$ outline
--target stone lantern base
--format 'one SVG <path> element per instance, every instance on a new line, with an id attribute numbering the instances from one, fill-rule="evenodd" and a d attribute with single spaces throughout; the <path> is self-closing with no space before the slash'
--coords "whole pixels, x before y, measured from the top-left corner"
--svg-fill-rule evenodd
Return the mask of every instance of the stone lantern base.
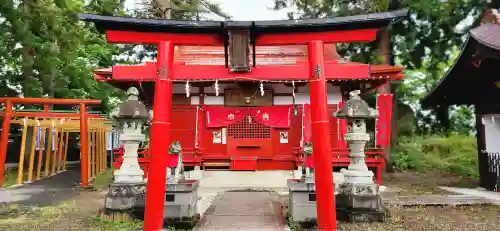
<path id="1" fill-rule="evenodd" d="M 388 213 L 383 204 L 380 195 L 379 186 L 373 183 L 361 184 L 340 183 L 335 185 L 335 195 L 336 204 L 337 220 L 344 222 L 384 222 L 388 217 Z M 315 182 L 305 179 L 289 179 L 287 183 L 289 190 L 289 203 L 288 211 L 290 220 L 297 223 L 310 225 L 316 222 L 317 216 L 317 210 L 315 186 Z"/>
<path id="2" fill-rule="evenodd" d="M 114 173 L 114 182 L 117 183 L 131 184 L 140 183 L 144 182 L 144 171 L 139 168 L 137 169 L 133 169 L 117 170 Z"/>
<path id="3" fill-rule="evenodd" d="M 385 222 L 388 217 L 388 212 L 384 206 L 378 185 L 374 183 L 358 183 L 344 182 L 339 185 L 338 190 L 339 191 L 336 198 L 337 208 L 339 210 L 338 217 L 343 216 L 342 219 L 351 222 Z"/>
<path id="4" fill-rule="evenodd" d="M 111 183 L 109 186 L 109 190 L 106 196 L 105 201 L 105 212 L 109 214 L 115 214 L 109 217 L 113 218 L 118 215 L 127 215 L 127 217 L 133 217 L 132 214 L 137 206 L 140 206 L 145 201 L 146 189 L 146 183 Z"/>
<path id="5" fill-rule="evenodd" d="M 180 181 L 166 184 L 164 204 L 164 214 L 163 216 L 164 222 L 170 226 L 183 229 L 192 229 L 198 222 L 200 218 L 200 215 L 197 208 L 198 200 L 198 194 L 199 180 L 180 180 Z M 136 205 L 135 209 L 139 212 L 143 212 L 145 208 L 145 199 L 143 196 L 140 201 L 136 201 Z"/>

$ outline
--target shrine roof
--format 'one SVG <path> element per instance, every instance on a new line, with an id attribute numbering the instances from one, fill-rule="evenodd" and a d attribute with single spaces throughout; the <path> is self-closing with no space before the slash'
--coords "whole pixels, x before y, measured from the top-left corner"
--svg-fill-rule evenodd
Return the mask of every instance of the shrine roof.
<path id="1" fill-rule="evenodd" d="M 479 43 L 490 48 L 500 51 L 500 25 L 498 24 L 485 24 L 471 30 L 470 32 L 470 36 L 476 40 Z"/>
<path id="2" fill-rule="evenodd" d="M 498 65 L 500 62 L 500 26 L 497 21 L 488 21 L 488 23 L 484 24 L 469 31 L 469 36 L 463 47 L 461 52 L 454 64 L 448 71 L 445 76 L 441 78 L 437 85 L 422 101 L 422 107 L 427 108 L 454 105 L 471 105 L 481 101 L 484 92 L 496 92 L 495 89 L 490 89 L 490 87 L 494 87 L 499 79 L 495 77 L 498 72 Z M 470 89 L 482 89 L 479 91 L 473 91 Z M 498 20 L 498 16 L 492 18 Z"/>
<path id="3" fill-rule="evenodd" d="M 299 32 L 316 32 L 338 30 L 349 30 L 379 28 L 385 27 L 394 20 L 404 17 L 408 15 L 408 9 L 402 9 L 400 10 L 362 15 L 316 19 L 284 20 L 262 21 L 191 21 L 158 19 L 145 19 L 128 17 L 106 16 L 82 13 L 78 15 L 80 19 L 85 21 L 94 22 L 97 28 L 103 30 L 114 30 L 144 32 L 165 32 L 188 33 L 196 33 L 219 34 L 227 35 L 229 29 L 249 29 L 253 34 L 274 33 Z"/>

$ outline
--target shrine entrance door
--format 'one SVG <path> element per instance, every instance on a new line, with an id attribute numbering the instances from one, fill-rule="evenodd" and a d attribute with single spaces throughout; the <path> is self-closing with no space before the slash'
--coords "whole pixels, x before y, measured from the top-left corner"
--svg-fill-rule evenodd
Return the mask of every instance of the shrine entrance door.
<path id="1" fill-rule="evenodd" d="M 241 120 L 233 124 L 228 127 L 227 142 L 227 153 L 231 158 L 231 170 L 240 170 L 253 171 L 257 170 L 257 163 L 259 159 L 268 159 L 273 157 L 271 133 L 271 128 L 257 122 L 249 115 L 247 115 Z"/>

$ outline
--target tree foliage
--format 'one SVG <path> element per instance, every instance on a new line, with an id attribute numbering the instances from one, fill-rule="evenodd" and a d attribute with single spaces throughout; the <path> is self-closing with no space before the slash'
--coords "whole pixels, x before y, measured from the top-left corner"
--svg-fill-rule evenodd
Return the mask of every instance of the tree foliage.
<path id="1" fill-rule="evenodd" d="M 92 69 L 109 66 L 112 62 L 112 56 L 118 52 L 118 48 L 106 44 L 105 38 L 92 27 L 79 22 L 75 14 L 87 10 L 102 13 L 106 12 L 114 14 L 123 8 L 123 4 L 116 0 L 94 1 L 75 0 L 25 0 L 21 1 L 5 0 L 0 2 L 0 41 L 1 45 L 0 52 L 2 83 L 0 94 L 7 96 L 63 98 L 94 98 L 104 100 L 104 110 L 109 98 L 118 95 L 117 91 L 107 85 L 94 82 Z"/>
<path id="2" fill-rule="evenodd" d="M 396 64 L 405 66 L 408 70 L 406 80 L 398 88 L 397 101 L 411 106 L 417 117 L 416 130 L 422 133 L 440 131 L 440 125 L 436 121 L 434 113 L 421 110 L 418 106 L 422 98 L 434 88 L 439 79 L 445 75 L 446 71 L 454 61 L 457 56 L 457 51 L 464 43 L 466 34 L 471 27 L 477 26 L 485 10 L 491 8 L 500 8 L 500 1 L 466 0 L 350 0 L 348 5 L 342 5 L 343 0 L 275 0 L 275 10 L 296 7 L 287 14 L 291 18 L 316 18 L 384 11 L 391 9 L 408 8 L 411 16 L 395 24 L 390 27 L 392 53 Z M 378 51 L 376 45 L 372 44 L 343 44 L 339 46 L 339 53 L 355 61 L 377 63 Z M 472 128 L 473 113 L 466 107 L 453 107 L 451 114 L 452 119 L 458 119 L 460 122 L 452 122 L 452 130 L 459 133 L 468 133 Z"/>
<path id="3" fill-rule="evenodd" d="M 129 15 L 140 18 L 150 18 L 152 19 L 165 18 L 168 14 L 171 19 L 180 20 L 203 20 L 207 19 L 207 15 L 215 15 L 223 19 L 230 19 L 231 17 L 221 9 L 219 5 L 206 0 L 142 0 L 140 6 L 131 11 Z M 138 63 L 148 60 L 154 59 L 156 55 L 156 47 L 152 45 L 129 45 L 122 45 L 121 52 L 128 58 L 127 62 Z"/>
<path id="4" fill-rule="evenodd" d="M 160 4 L 169 1 L 161 0 L 143 0 L 144 5 L 127 13 L 124 9 L 125 0 L 1 0 L 0 8 L 0 95 L 5 96 L 33 97 L 68 98 L 88 98 L 101 99 L 103 103 L 103 109 L 109 109 L 111 100 L 121 96 L 122 92 L 107 84 L 99 83 L 93 79 L 93 70 L 100 68 L 107 68 L 118 62 L 130 62 L 129 57 L 133 55 L 136 61 L 141 61 L 146 58 L 154 57 L 156 50 L 152 47 L 142 47 L 138 53 L 136 46 L 126 46 L 108 45 L 104 35 L 98 32 L 93 24 L 79 22 L 76 14 L 82 12 L 93 13 L 103 15 L 126 16 L 134 16 L 146 18 L 161 18 Z M 203 15 L 210 13 L 217 15 L 223 18 L 229 18 L 218 5 L 205 0 L 171 0 L 171 11 L 173 19 L 203 19 Z"/>

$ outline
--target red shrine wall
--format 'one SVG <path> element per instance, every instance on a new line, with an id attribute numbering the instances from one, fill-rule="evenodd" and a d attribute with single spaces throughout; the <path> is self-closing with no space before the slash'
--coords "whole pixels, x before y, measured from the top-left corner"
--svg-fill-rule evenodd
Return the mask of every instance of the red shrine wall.
<path id="1" fill-rule="evenodd" d="M 300 155 L 302 135 L 302 112 L 302 105 L 309 102 L 309 86 L 299 87 L 295 95 L 298 112 L 297 116 L 290 112 L 290 126 L 286 128 L 270 128 L 254 122 L 250 123 L 244 122 L 226 127 L 209 128 L 206 123 L 207 115 L 201 108 L 224 106 L 224 89 L 235 89 L 234 85 L 220 83 L 219 88 L 219 96 L 215 96 L 215 90 L 213 86 L 204 88 L 205 95 L 202 101 L 204 105 L 200 105 L 199 89 L 195 87 L 190 88 L 190 97 L 186 97 L 185 84 L 174 84 L 174 90 L 172 117 L 172 139 L 182 141 L 184 156 L 184 162 L 187 166 L 192 165 L 199 165 L 203 162 L 230 162 L 232 168 L 239 170 L 284 170 L 295 169 L 297 164 L 296 160 Z M 273 105 L 293 105 L 292 88 L 281 83 L 265 85 L 265 89 L 273 91 Z M 330 116 L 332 148 L 342 148 L 340 140 L 342 136 L 340 130 L 340 121 Z M 329 85 L 328 92 L 329 114 L 337 110 L 337 105 L 341 100 L 340 88 Z M 238 168 L 239 161 L 254 162 L 254 164 L 246 163 Z M 214 138 L 214 134 L 221 135 L 220 139 Z M 256 94 L 260 94 L 258 88 Z M 246 159 L 257 159 L 252 161 Z"/>

